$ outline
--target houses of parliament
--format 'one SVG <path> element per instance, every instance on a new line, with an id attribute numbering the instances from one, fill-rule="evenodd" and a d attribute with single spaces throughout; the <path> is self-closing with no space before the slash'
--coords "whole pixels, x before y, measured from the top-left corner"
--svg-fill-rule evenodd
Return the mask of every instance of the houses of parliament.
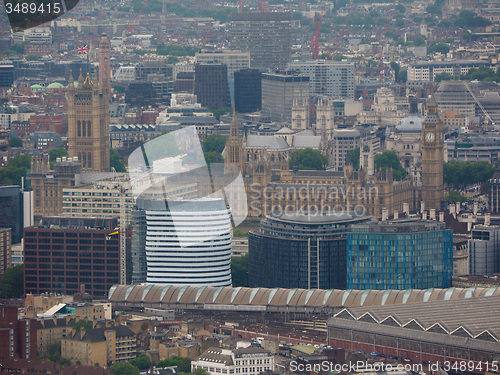
<path id="1" fill-rule="evenodd" d="M 444 198 L 443 169 L 444 127 L 438 116 L 437 105 L 432 99 L 428 102 L 427 115 L 422 124 L 422 169 L 411 171 L 404 180 L 398 181 L 394 179 L 392 170 L 375 170 L 373 149 L 360 148 L 360 168 L 356 169 L 348 161 L 342 171 L 318 170 L 300 170 L 296 167 L 289 167 L 291 150 L 268 147 L 260 147 L 244 142 L 238 133 L 237 125 L 234 119 L 231 127 L 225 162 L 239 165 L 245 180 L 246 193 L 248 201 L 248 212 L 251 217 L 263 217 L 272 213 L 301 211 L 313 214 L 343 213 L 353 211 L 362 211 L 377 219 L 415 210 L 428 210 L 431 216 L 441 209 L 441 202 Z M 321 126 L 321 144 L 328 144 L 328 126 Z"/>

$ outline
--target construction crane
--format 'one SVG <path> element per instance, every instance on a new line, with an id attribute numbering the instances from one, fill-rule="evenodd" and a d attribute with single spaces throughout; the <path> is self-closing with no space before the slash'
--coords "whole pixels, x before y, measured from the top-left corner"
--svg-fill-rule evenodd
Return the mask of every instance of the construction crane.
<path id="1" fill-rule="evenodd" d="M 318 20 L 318 14 L 316 11 L 315 16 L 315 33 L 311 38 L 311 48 L 313 51 L 314 60 L 318 60 L 319 54 L 319 35 L 322 21 L 323 13 L 323 9 L 322 10 Z"/>
<path id="2" fill-rule="evenodd" d="M 260 8 L 261 12 L 267 12 L 267 8 L 266 5 L 265 0 L 259 0 L 258 3 L 258 4 Z"/>
<path id="3" fill-rule="evenodd" d="M 238 1 L 239 7 L 239 13 L 243 13 L 243 9 L 242 0 L 240 0 Z"/>
<path id="4" fill-rule="evenodd" d="M 145 0 L 140 10 L 138 15 L 135 20 L 133 24 L 129 24 L 129 33 L 132 34 L 136 26 L 143 11 L 148 1 L 149 0 Z"/>
<path id="5" fill-rule="evenodd" d="M 484 107 L 473 92 L 468 85 L 464 83 L 465 86 L 470 94 L 485 116 L 485 118 L 491 125 L 495 125 L 495 123 Z"/>
<path id="6" fill-rule="evenodd" d="M 378 56 L 380 72 L 379 81 L 382 82 L 384 81 L 384 70 L 383 63 L 382 59 L 384 51 L 386 39 L 386 34 L 387 34 L 389 18 L 390 18 L 392 4 L 389 4 L 389 6 L 386 21 L 384 32 L 381 39 L 381 47 L 379 57 Z"/>
<path id="7" fill-rule="evenodd" d="M 336 44 L 332 52 L 329 57 L 329 59 L 333 58 L 335 55 L 336 51 L 337 51 L 340 44 L 345 31 L 348 24 L 349 19 L 354 9 L 352 6 L 346 18 L 343 28 L 341 29 L 341 33 L 340 33 Z"/>

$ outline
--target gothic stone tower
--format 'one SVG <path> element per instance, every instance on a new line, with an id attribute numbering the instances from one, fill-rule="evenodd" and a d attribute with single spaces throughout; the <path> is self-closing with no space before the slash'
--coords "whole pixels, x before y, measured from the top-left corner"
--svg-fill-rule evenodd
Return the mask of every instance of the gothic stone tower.
<path id="1" fill-rule="evenodd" d="M 109 172 L 110 168 L 109 110 L 108 94 L 107 89 L 101 91 L 96 79 L 93 82 L 89 74 L 84 79 L 80 71 L 80 76 L 78 80 L 78 87 L 75 87 L 73 77 L 70 75 L 68 95 L 68 139 L 69 157 L 78 157 L 82 167 L 82 171 L 98 171 Z"/>
<path id="2" fill-rule="evenodd" d="M 292 130 L 299 132 L 305 130 L 309 129 L 310 118 L 309 113 L 309 107 L 307 101 L 298 101 L 296 98 L 293 103 L 292 110 Z"/>
<path id="3" fill-rule="evenodd" d="M 444 143 L 444 126 L 439 117 L 438 112 L 437 104 L 432 97 L 428 103 L 427 115 L 423 122 L 421 138 L 422 146 L 422 199 L 425 203 L 425 209 L 440 209 L 442 199 L 444 194 L 443 177 L 443 167 L 444 157 L 443 153 Z"/>
<path id="4" fill-rule="evenodd" d="M 239 172 L 234 169 L 238 166 L 243 176 L 245 175 L 244 169 L 245 165 L 243 143 L 239 135 L 238 125 L 235 112 L 233 110 L 233 118 L 230 127 L 230 134 L 226 144 L 226 157 L 224 165 L 224 174 Z"/>
<path id="5" fill-rule="evenodd" d="M 329 142 L 332 138 L 332 133 L 335 128 L 334 119 L 334 110 L 332 102 L 328 101 L 323 98 L 319 98 L 318 101 L 316 111 L 316 135 L 321 137 L 321 148 L 325 153 Z"/>

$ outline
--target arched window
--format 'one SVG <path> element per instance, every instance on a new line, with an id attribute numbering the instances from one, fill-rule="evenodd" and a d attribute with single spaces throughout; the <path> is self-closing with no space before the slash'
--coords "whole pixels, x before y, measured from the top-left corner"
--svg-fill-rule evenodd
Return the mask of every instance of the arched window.
<path id="1" fill-rule="evenodd" d="M 92 136 L 91 125 L 91 121 L 87 121 L 87 136 L 90 137 Z"/>
<path id="2" fill-rule="evenodd" d="M 78 159 L 81 163 L 82 159 L 82 153 L 80 152 L 78 152 Z"/>
<path id="3" fill-rule="evenodd" d="M 82 128 L 82 136 L 85 137 L 86 137 L 86 123 L 87 122 L 83 121 Z"/>
<path id="4" fill-rule="evenodd" d="M 79 136 L 80 138 L 81 134 L 81 122 L 79 121 L 77 121 L 77 136 Z"/>
<path id="5" fill-rule="evenodd" d="M 82 155 L 83 158 L 82 163 L 82 167 L 85 168 L 87 167 L 87 157 L 86 159 L 87 154 L 84 152 Z"/>
<path id="6" fill-rule="evenodd" d="M 326 118 L 324 114 L 321 119 L 322 123 L 322 128 L 325 129 L 326 129 Z"/>
<path id="7" fill-rule="evenodd" d="M 89 152 L 87 158 L 87 164 L 88 168 L 92 168 L 92 154 L 93 153 Z"/>

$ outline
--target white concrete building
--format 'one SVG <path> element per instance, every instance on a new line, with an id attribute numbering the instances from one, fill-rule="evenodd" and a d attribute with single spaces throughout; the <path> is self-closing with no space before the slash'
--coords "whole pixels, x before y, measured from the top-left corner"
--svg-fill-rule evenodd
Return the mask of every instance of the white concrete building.
<path id="1" fill-rule="evenodd" d="M 298 70 L 301 74 L 309 77 L 310 81 L 310 91 L 312 95 L 325 95 L 332 98 L 354 99 L 354 63 L 346 62 L 340 62 L 329 60 L 317 60 L 313 61 L 307 61 L 293 62 L 289 64 L 290 70 Z"/>
<path id="2" fill-rule="evenodd" d="M 191 366 L 193 374 L 199 368 L 203 368 L 212 375 L 223 374 L 256 375 L 269 370 L 274 370 L 274 358 L 272 354 L 261 348 L 253 346 L 242 348 L 232 350 L 219 348 L 210 348 L 199 356 L 196 360 L 191 362 Z"/>

